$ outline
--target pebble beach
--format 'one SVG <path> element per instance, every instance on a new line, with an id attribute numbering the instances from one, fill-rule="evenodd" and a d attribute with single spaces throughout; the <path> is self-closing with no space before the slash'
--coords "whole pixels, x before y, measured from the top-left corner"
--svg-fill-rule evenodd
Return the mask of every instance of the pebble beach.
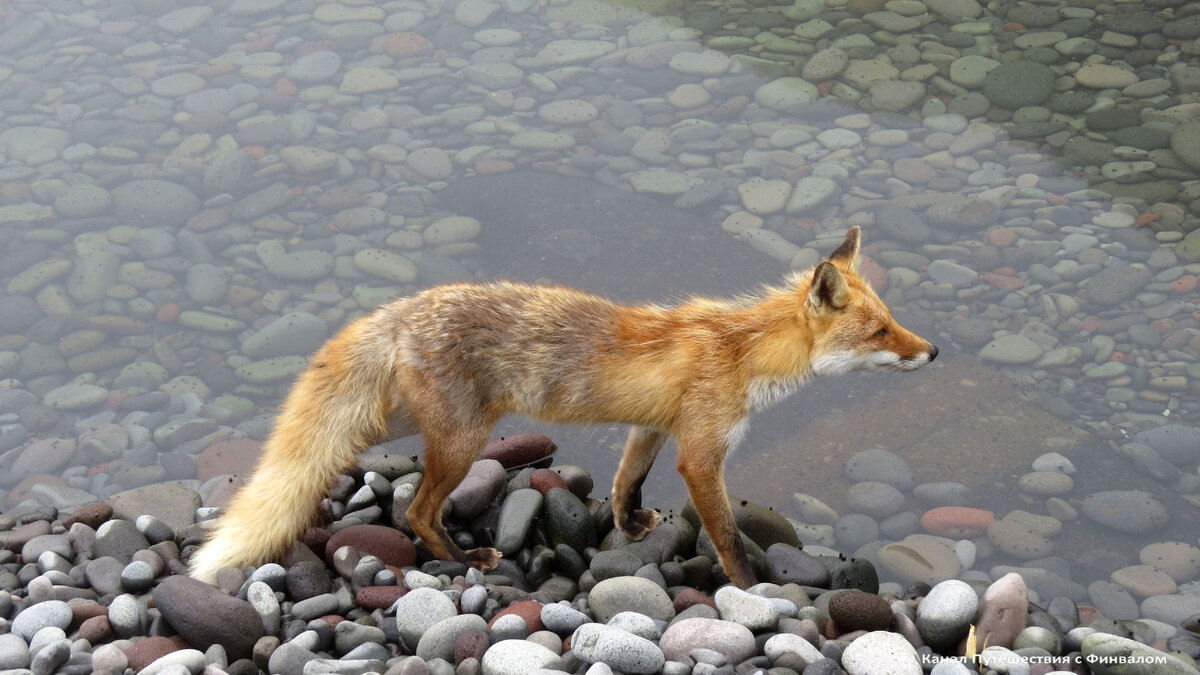
<path id="1" fill-rule="evenodd" d="M 18 0 L 0 5 L 0 527 L 0 671 L 18 673 L 346 673 L 522 675 L 543 672 L 710 674 L 1197 673 L 1200 633 L 1200 6 L 1180 0 L 1047 2 L 954 0 L 637 0 L 174 1 Z M 404 513 L 422 479 L 411 444 L 373 447 L 322 503 L 323 522 L 284 561 L 223 573 L 216 587 L 186 578 L 186 560 L 252 467 L 281 399 L 311 353 L 349 320 L 427 285 L 496 276 L 500 224 L 456 195 L 456 185 L 528 185 L 505 199 L 553 204 L 549 177 L 656 205 L 757 259 L 769 279 L 816 265 L 854 225 L 864 228 L 863 272 L 905 324 L 912 317 L 941 349 L 1003 373 L 1065 430 L 1021 450 L 1032 459 L 969 483 L 934 480 L 899 447 L 855 447 L 835 464 L 848 489 L 834 505 L 788 475 L 809 460 L 800 452 L 764 480 L 789 486 L 783 503 L 735 502 L 735 513 L 762 583 L 743 591 L 728 584 L 690 506 L 658 503 L 664 520 L 642 543 L 613 531 L 605 475 L 590 475 L 588 443 L 523 433 L 492 442 L 453 497 L 446 522 L 463 546 L 495 545 L 505 556 L 489 574 L 434 559 L 408 536 Z M 553 256 L 601 274 L 619 248 L 596 248 L 608 204 L 580 204 L 595 220 L 561 223 L 552 242 L 530 242 L 527 268 Z M 690 292 L 647 272 L 642 295 L 680 297 Z M 981 484 L 1012 498 L 989 504 Z M 1089 467 L 1115 466 L 1103 481 Z M 695 264 L 722 265 L 719 251 Z"/>

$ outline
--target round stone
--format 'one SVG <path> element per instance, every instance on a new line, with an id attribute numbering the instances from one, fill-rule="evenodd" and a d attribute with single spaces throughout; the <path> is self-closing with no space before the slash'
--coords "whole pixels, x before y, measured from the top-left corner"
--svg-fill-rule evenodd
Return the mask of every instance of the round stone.
<path id="1" fill-rule="evenodd" d="M 1055 74 L 1048 66 L 1030 61 L 1018 60 L 1001 64 L 987 72 L 982 85 L 982 92 L 991 103 L 1012 109 L 1039 104 L 1053 93 Z"/>
<path id="2" fill-rule="evenodd" d="M 674 617 L 675 613 L 671 600 L 664 589 L 652 581 L 641 577 L 625 576 L 607 579 L 598 583 L 589 594 L 589 604 L 598 621 L 606 622 L 613 616 L 622 611 L 631 611 L 646 615 L 658 620 L 667 621 Z"/>
<path id="3" fill-rule="evenodd" d="M 1165 506 L 1150 493 L 1139 491 L 1106 491 L 1092 494 L 1084 500 L 1082 506 L 1083 513 L 1094 521 L 1122 532 L 1136 534 L 1159 528 L 1166 524 L 1169 518 Z"/>

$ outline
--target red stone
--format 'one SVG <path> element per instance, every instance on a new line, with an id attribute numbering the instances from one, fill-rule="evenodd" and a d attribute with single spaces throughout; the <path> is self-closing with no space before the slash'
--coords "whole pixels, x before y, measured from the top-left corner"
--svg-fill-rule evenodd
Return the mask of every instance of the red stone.
<path id="1" fill-rule="evenodd" d="M 111 518 L 113 513 L 113 506 L 103 503 L 94 503 L 81 506 L 75 509 L 71 514 L 64 522 L 64 527 L 68 529 L 76 523 L 82 523 L 94 529 L 98 528 L 102 524 Z"/>
<path id="2" fill-rule="evenodd" d="M 715 609 L 717 608 L 712 598 L 695 589 L 688 588 L 679 592 L 673 599 L 673 604 L 676 614 L 677 614 L 692 606 L 699 604 L 707 605 Z"/>
<path id="3" fill-rule="evenodd" d="M 968 538 L 982 536 L 995 519 L 995 514 L 990 511 L 970 507 L 952 506 L 932 508 L 921 517 L 920 524 L 927 531 L 936 535 L 954 538 Z"/>
<path id="4" fill-rule="evenodd" d="M 78 637 L 87 640 L 93 645 L 98 645 L 108 641 L 112 638 L 112 631 L 110 623 L 106 615 L 94 616 L 83 621 L 78 628 Z"/>
<path id="5" fill-rule="evenodd" d="M 168 654 L 184 648 L 174 640 L 164 637 L 150 637 L 139 641 L 124 650 L 130 668 L 137 672 L 141 670 L 154 661 Z"/>
<path id="6" fill-rule="evenodd" d="M 71 625 L 76 628 L 85 621 L 94 617 L 107 615 L 107 607 L 97 603 L 91 603 L 87 604 L 71 605 L 72 617 Z"/>
<path id="7" fill-rule="evenodd" d="M 4 543 L 4 548 L 12 552 L 20 553 L 25 544 L 33 538 L 51 533 L 51 524 L 46 521 L 35 521 L 13 528 Z"/>
<path id="8" fill-rule="evenodd" d="M 357 604 L 367 610 L 382 609 L 387 609 L 398 599 L 408 592 L 404 586 L 368 586 L 360 589 L 356 596 Z"/>
<path id="9" fill-rule="evenodd" d="M 490 640 L 487 633 L 480 631 L 474 631 L 461 634 L 455 639 L 453 650 L 453 659 L 456 667 L 468 658 L 474 658 L 481 661 L 484 653 L 490 645 Z"/>
<path id="10" fill-rule="evenodd" d="M 506 470 L 525 467 L 534 464 L 547 458 L 557 450 L 555 443 L 548 437 L 542 434 L 522 433 L 505 437 L 488 443 L 481 456 L 485 459 L 494 459 L 500 462 Z"/>
<path id="11" fill-rule="evenodd" d="M 332 566 L 334 554 L 338 548 L 348 545 L 364 553 L 378 557 L 387 565 L 402 567 L 413 565 L 416 559 L 416 547 L 404 533 L 389 527 L 374 525 L 354 525 L 340 530 L 333 534 L 325 545 L 325 557 Z"/>
<path id="12" fill-rule="evenodd" d="M 568 485 L 561 475 L 554 471 L 549 469 L 536 469 L 530 477 L 530 487 L 538 491 L 544 496 L 553 488 L 558 488 L 569 489 Z"/>
<path id="13" fill-rule="evenodd" d="M 514 614 L 522 618 L 525 622 L 530 633 L 540 631 L 545 629 L 540 617 L 542 603 L 534 600 L 528 600 L 513 603 L 495 615 L 489 623 L 489 629 L 500 617 L 511 614 Z"/>

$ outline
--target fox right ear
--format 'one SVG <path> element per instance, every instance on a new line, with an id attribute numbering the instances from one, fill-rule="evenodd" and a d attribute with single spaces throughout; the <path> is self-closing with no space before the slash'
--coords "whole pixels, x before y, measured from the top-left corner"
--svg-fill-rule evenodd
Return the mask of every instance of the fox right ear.
<path id="1" fill-rule="evenodd" d="M 852 273 L 857 273 L 860 244 L 860 227 L 852 226 L 847 232 L 843 242 L 829 255 L 829 260 L 838 264 Z"/>
<path id="2" fill-rule="evenodd" d="M 808 291 L 807 304 L 813 311 L 820 312 L 826 309 L 842 309 L 849 303 L 850 295 L 849 285 L 842 273 L 832 262 L 824 261 L 815 268 L 812 281 Z"/>

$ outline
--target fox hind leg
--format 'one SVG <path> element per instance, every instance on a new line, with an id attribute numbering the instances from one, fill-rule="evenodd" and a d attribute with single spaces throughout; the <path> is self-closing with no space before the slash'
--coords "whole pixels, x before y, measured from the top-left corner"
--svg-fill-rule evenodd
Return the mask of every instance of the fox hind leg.
<path id="1" fill-rule="evenodd" d="M 655 511 L 641 508 L 641 487 L 667 437 L 666 432 L 646 427 L 636 426 L 631 428 L 613 488 L 614 524 L 633 541 L 640 541 L 658 524 L 659 514 Z"/>
<path id="2" fill-rule="evenodd" d="M 424 436 L 426 444 L 425 471 L 421 486 L 406 515 L 414 531 L 423 543 L 440 559 L 458 561 L 486 572 L 495 568 L 502 554 L 494 548 L 482 547 L 464 551 L 453 541 L 442 523 L 442 511 L 446 499 L 465 477 L 488 439 L 496 420 L 492 419 L 477 426 L 450 428 L 443 424 L 425 426 Z"/>

